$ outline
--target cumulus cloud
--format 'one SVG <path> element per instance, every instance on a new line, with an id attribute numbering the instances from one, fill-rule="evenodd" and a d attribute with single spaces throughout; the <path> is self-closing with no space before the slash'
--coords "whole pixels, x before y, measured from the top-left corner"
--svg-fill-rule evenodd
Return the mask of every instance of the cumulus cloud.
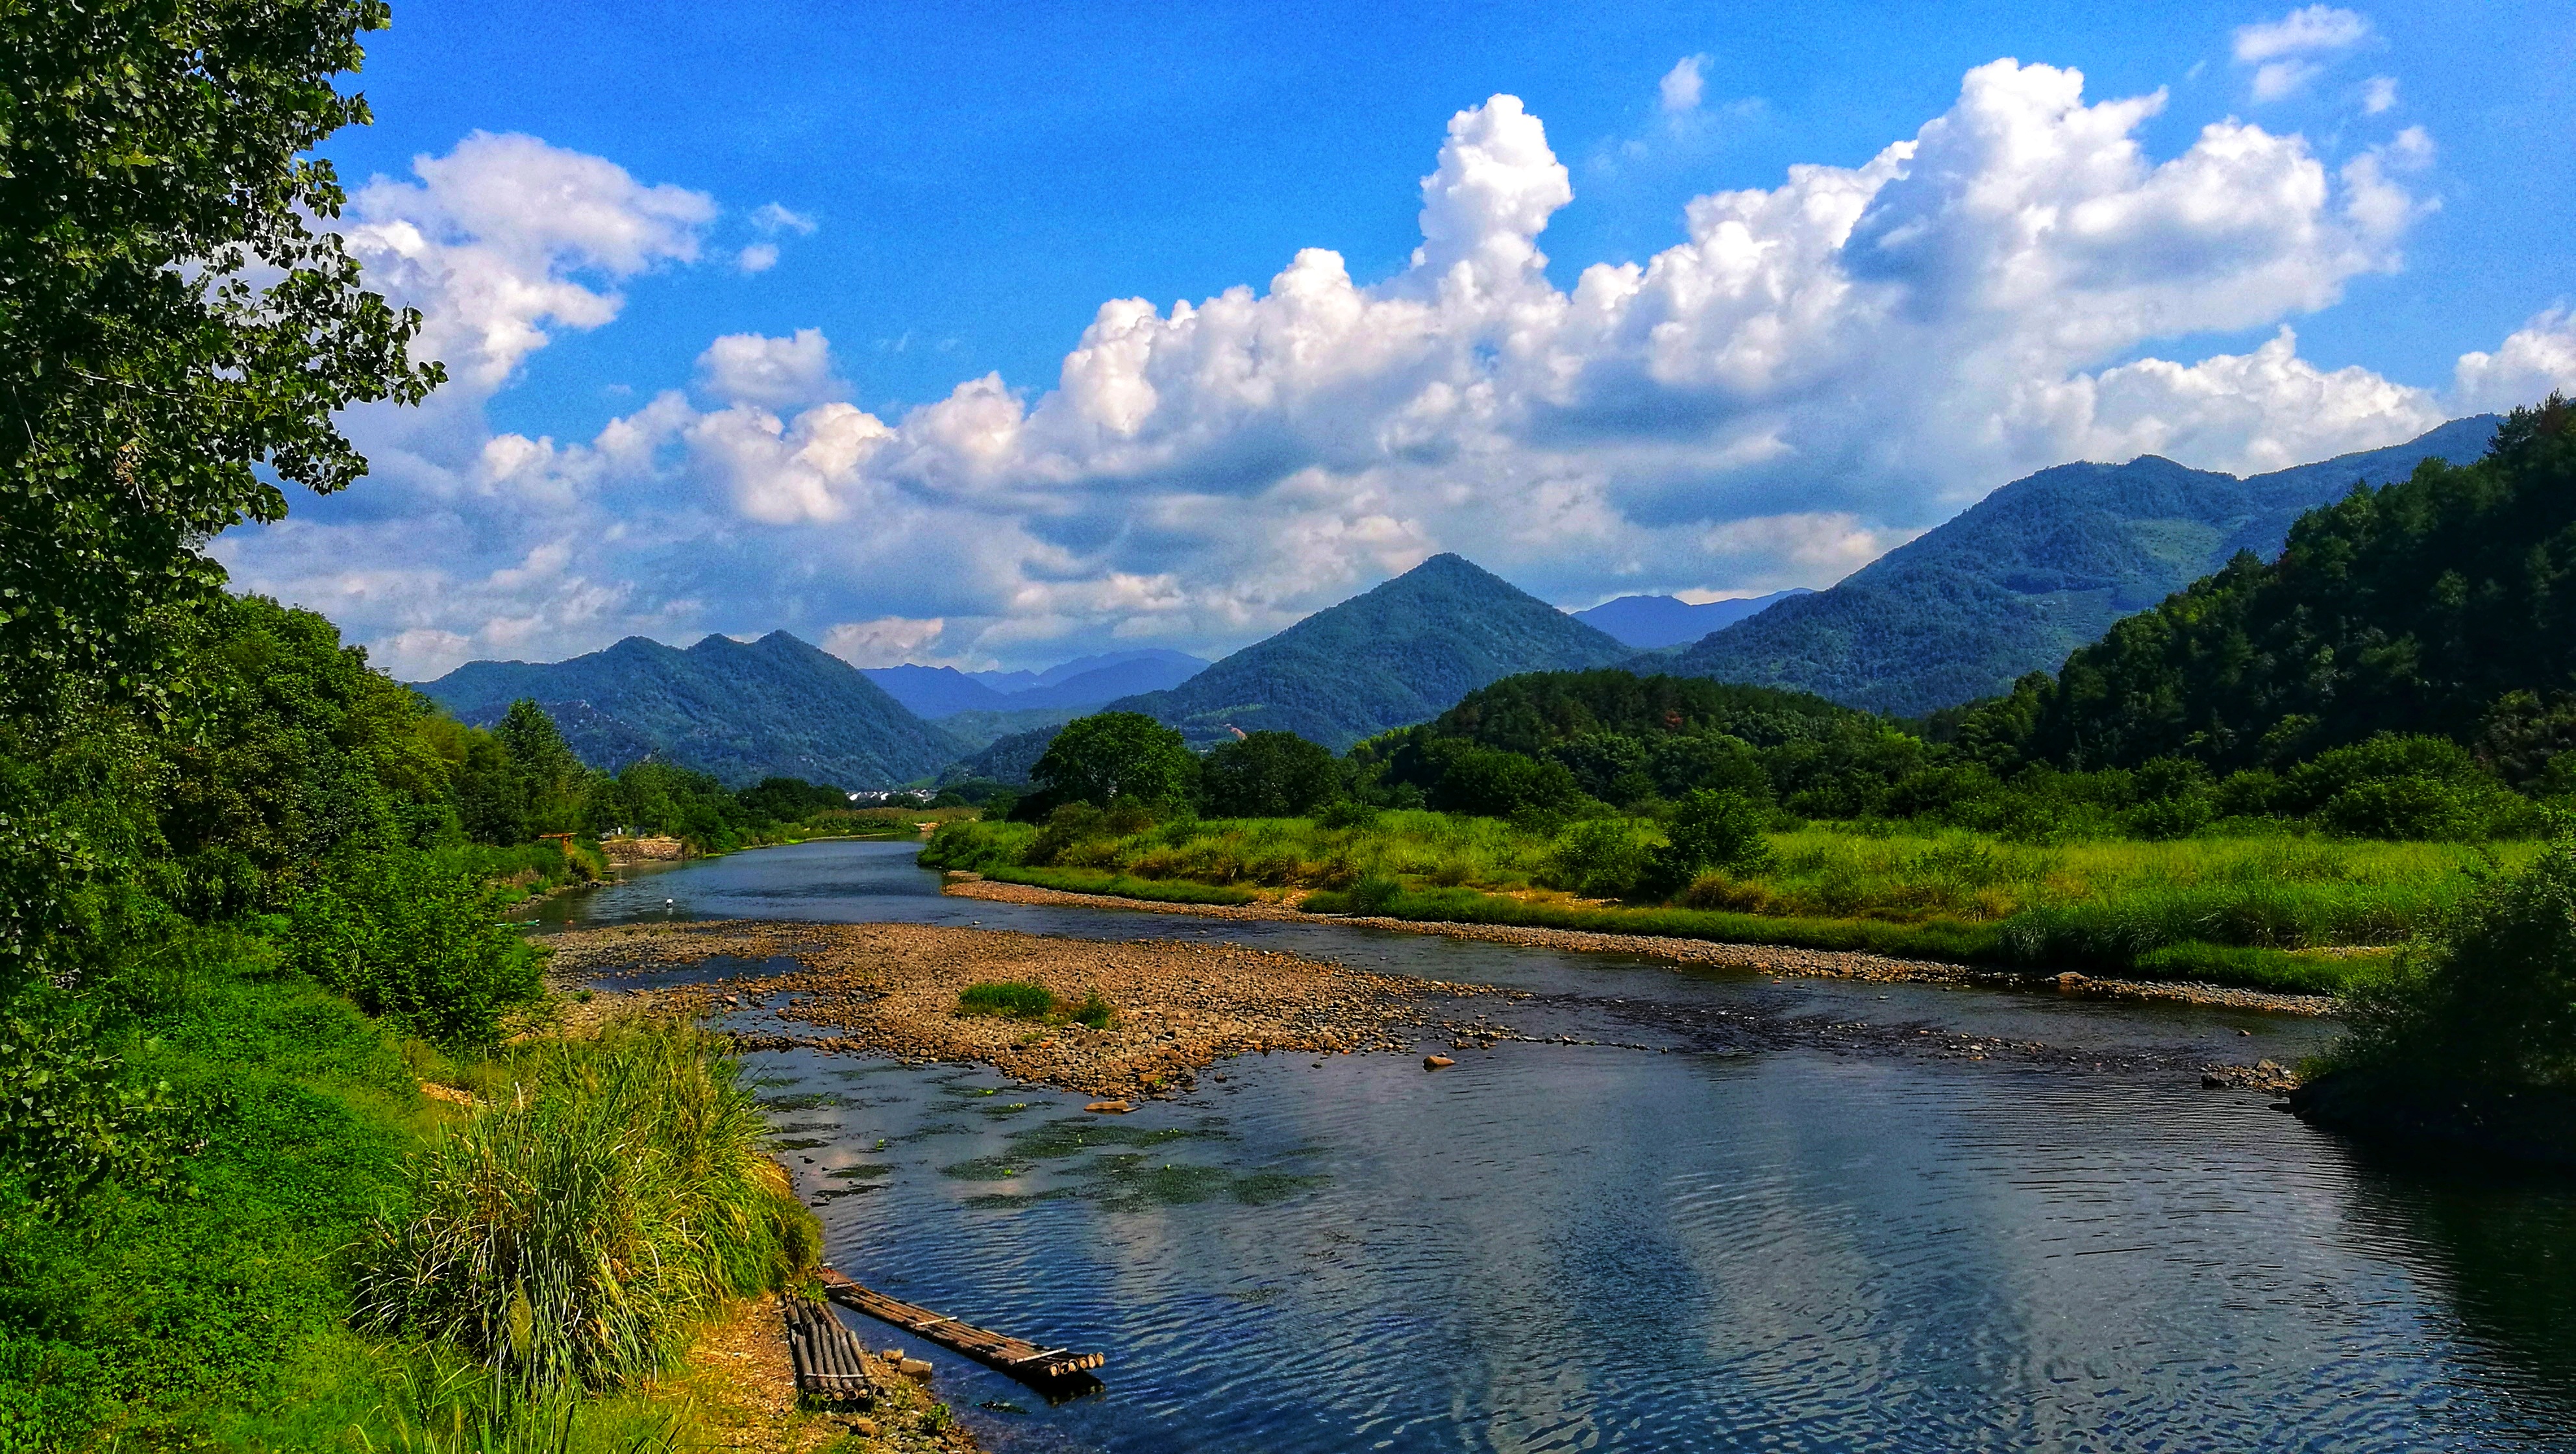
<path id="1" fill-rule="evenodd" d="M 1682 115 L 1697 110 L 1703 98 L 1705 68 L 1709 58 L 1703 53 L 1681 58 L 1659 81 L 1659 98 L 1662 111 L 1668 115 Z"/>
<path id="2" fill-rule="evenodd" d="M 2454 389 L 2458 407 L 2468 410 L 2499 411 L 2538 402 L 2554 392 L 2576 396 L 2576 314 L 2563 304 L 2538 315 L 2506 339 L 2496 351 L 2465 353 L 2456 364 Z"/>
<path id="3" fill-rule="evenodd" d="M 524 357 L 549 342 L 543 324 L 593 330 L 615 319 L 625 300 L 606 286 L 666 262 L 695 260 L 703 227 L 716 215 L 711 197 L 672 185 L 644 186 L 611 161 L 550 146 L 534 137 L 476 132 L 443 157 L 415 157 L 412 183 L 379 177 L 354 193 L 349 210 L 357 223 L 345 234 L 371 285 L 421 309 L 428 323 L 415 351 L 447 363 L 452 385 L 477 398 L 501 387 Z"/>
<path id="4" fill-rule="evenodd" d="M 2398 267 L 2430 139 L 2410 131 L 2331 168 L 2303 138 L 2228 119 L 2161 159 L 2138 140 L 2164 93 L 2088 101 L 2078 72 L 2004 60 L 1970 71 L 1952 107 L 1858 166 L 1796 165 L 1776 187 L 1711 193 L 1688 204 L 1681 240 L 1643 261 L 1595 263 L 1559 289 L 1538 243 L 1573 191 L 1538 119 L 1507 95 L 1457 113 L 1421 186 L 1419 249 L 1393 277 L 1359 281 L 1336 252 L 1309 247 L 1268 280 L 1194 302 L 1104 301 L 1045 389 L 986 375 L 884 419 L 850 403 L 821 331 L 720 337 L 699 357 L 694 393 L 666 389 L 580 443 L 480 433 L 424 460 L 456 485 L 417 515 L 336 500 L 277 531 L 225 538 L 238 579 L 309 584 L 353 630 L 417 674 L 500 649 L 584 651 L 626 632 L 797 629 L 851 659 L 1026 660 L 1136 641 L 1222 651 L 1445 550 L 1458 550 L 1551 599 L 1579 603 L 1637 589 L 1732 594 L 1828 583 L 2031 468 L 2156 451 L 2197 466 L 2253 471 L 2399 441 L 2457 411 L 2565 375 L 2573 348 L 2563 309 L 2460 364 L 2455 399 L 2302 360 L 2286 320 L 2334 304 L 2353 278 Z M 687 257 L 711 204 L 678 204 L 604 164 L 576 171 L 637 215 L 620 236 L 658 217 L 660 242 L 614 250 L 489 244 L 529 263 L 528 283 L 603 298 L 600 280 Z M 2185 364 L 2155 356 L 2157 340 L 2255 328 L 2269 341 Z M 488 244 L 459 227 L 439 245 L 463 257 Z"/>
<path id="5" fill-rule="evenodd" d="M 2372 76 L 2363 85 L 2363 111 L 2369 115 L 2380 115 L 2394 108 L 2398 103 L 2398 81 L 2388 76 Z"/>
<path id="6" fill-rule="evenodd" d="M 2233 55 L 2238 64 L 2255 66 L 2251 87 L 2252 99 L 2259 103 L 2282 99 L 2304 89 L 2324 68 L 2320 58 L 2357 47 L 2373 37 L 2371 22 L 2354 12 L 2319 3 L 2292 11 L 2278 20 L 2241 27 L 2234 34 Z"/>
<path id="7" fill-rule="evenodd" d="M 778 247 L 769 243 L 755 243 L 744 247 L 736 254 L 736 267 L 745 274 L 758 274 L 775 266 L 781 256 Z"/>

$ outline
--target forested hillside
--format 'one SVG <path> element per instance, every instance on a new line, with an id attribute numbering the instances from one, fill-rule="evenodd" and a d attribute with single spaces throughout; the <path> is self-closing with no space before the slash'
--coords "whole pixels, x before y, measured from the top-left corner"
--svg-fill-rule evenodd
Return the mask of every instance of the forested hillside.
<path id="1" fill-rule="evenodd" d="M 2053 467 L 2001 488 L 1963 514 L 1821 593 L 1787 599 L 1673 657 L 1642 659 L 1637 668 L 1805 690 L 1854 706 L 1915 716 L 2003 691 L 2027 672 L 2054 670 L 2076 648 L 2096 640 L 2119 618 L 2147 608 L 2245 551 L 2273 555 L 2298 514 L 2367 483 L 2404 479 L 2423 458 L 2469 461 L 2483 453 L 2497 419 L 2480 416 L 2452 422 L 2406 444 L 2243 479 L 2148 456 L 2118 466 L 2083 463 Z"/>
<path id="2" fill-rule="evenodd" d="M 1111 709 L 1141 712 L 1180 728 L 1195 742 L 1214 742 L 1241 733 L 1283 729 L 1338 750 L 1387 728 L 1428 720 L 1477 687 L 1514 673 L 1604 666 L 1633 654 L 1628 647 L 1453 554 L 1442 554 L 1360 596 L 1315 614 L 1262 642 L 1224 658 L 1177 688 L 1123 699 Z"/>
<path id="3" fill-rule="evenodd" d="M 2493 453 L 2465 466 L 2427 460 L 2405 482 L 2361 491 L 2300 518 L 2275 562 L 2246 555 L 2073 655 L 2056 679 L 2034 676 L 1963 724 L 1961 741 L 1997 763 L 2036 760 L 2068 766 L 2127 765 L 2167 756 L 2195 759 L 2218 769 L 2275 767 L 2384 732 L 2440 736 L 2474 748 L 2507 783 L 2527 785 L 2549 773 L 2560 749 L 2576 743 L 2576 429 L 2576 408 L 2555 397 L 2537 409 L 2517 410 L 2496 432 Z"/>
<path id="4" fill-rule="evenodd" d="M 859 671 L 782 630 L 747 644 L 712 634 L 684 651 L 636 636 L 603 650 L 557 663 L 473 662 L 418 688 L 467 723 L 493 723 L 519 698 L 543 704 L 585 764 L 612 772 L 647 756 L 707 773 L 732 787 L 769 777 L 795 777 L 853 788 L 888 788 L 926 776 L 960 755 L 965 744 L 914 715 Z"/>

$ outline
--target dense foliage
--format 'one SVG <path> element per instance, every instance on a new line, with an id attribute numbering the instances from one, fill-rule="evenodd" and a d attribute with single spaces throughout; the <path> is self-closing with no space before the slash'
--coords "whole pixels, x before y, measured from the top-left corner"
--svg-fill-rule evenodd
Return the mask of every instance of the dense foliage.
<path id="1" fill-rule="evenodd" d="M 2494 879 L 2462 905 L 2451 923 L 2399 957 L 2392 972 L 2353 995 L 2348 1020 L 2352 1034 L 2335 1052 L 2340 1062 L 2429 1078 L 2466 1078 L 2500 1085 L 2576 1088 L 2576 842 L 2561 839 L 2519 873 Z"/>
<path id="2" fill-rule="evenodd" d="M 2508 417 L 2486 458 L 2459 467 L 2429 460 L 2402 483 L 2363 489 L 2299 519 L 2276 562 L 2245 556 L 2073 655 L 2056 678 L 2029 677 L 2004 701 L 1963 723 L 1961 742 L 1996 766 L 2038 760 L 2069 767 L 2135 766 L 2160 757 L 2190 758 L 2215 770 L 2276 769 L 2388 732 L 2476 744 L 2517 786 L 2544 780 L 2559 748 L 2576 729 L 2576 526 L 2576 407 L 2557 397 Z"/>
<path id="3" fill-rule="evenodd" d="M 420 321 L 363 289 L 338 237 L 312 224 L 338 215 L 344 195 L 316 145 L 344 124 L 367 120 L 366 103 L 331 84 L 361 61 L 357 36 L 388 21 L 382 0 L 276 0 L 258 5 L 105 2 L 0 7 L 0 698 L 12 712 L 81 713 L 93 694 L 149 693 L 158 670 L 165 608 L 208 594 L 223 577 L 201 546 L 239 519 L 276 520 L 286 511 L 280 483 L 331 492 L 366 468 L 332 418 L 353 401 L 421 398 L 440 373 L 408 362 L 405 346 Z"/>

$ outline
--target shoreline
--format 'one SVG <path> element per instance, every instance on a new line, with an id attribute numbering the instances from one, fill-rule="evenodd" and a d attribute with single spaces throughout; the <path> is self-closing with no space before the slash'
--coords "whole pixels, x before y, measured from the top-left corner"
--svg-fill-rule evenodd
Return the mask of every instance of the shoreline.
<path id="1" fill-rule="evenodd" d="M 1980 969 L 1937 961 L 1902 959 L 1859 951 L 1818 950 L 1650 935 L 1346 915 L 1319 916 L 1268 901 L 1244 905 L 1186 904 L 1075 892 L 951 874 L 943 885 L 942 894 L 995 902 L 1093 907 L 1222 919 L 1348 925 L 1469 940 L 1581 952 L 1607 952 L 1773 974 L 1883 982 L 1941 983 L 1983 988 L 2040 991 L 2103 999 L 2191 1004 L 2310 1016 L 2332 1015 L 2333 997 L 2255 990 L 2185 981 L 2112 980 L 2079 975 L 2032 975 Z"/>

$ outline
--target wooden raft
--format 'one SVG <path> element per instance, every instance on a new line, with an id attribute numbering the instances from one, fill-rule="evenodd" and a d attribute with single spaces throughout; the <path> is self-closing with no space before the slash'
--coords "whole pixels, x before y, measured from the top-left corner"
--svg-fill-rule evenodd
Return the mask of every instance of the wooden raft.
<path id="1" fill-rule="evenodd" d="M 823 1304 L 790 1294 L 782 1297 L 791 1361 L 800 1395 L 827 1403 L 868 1403 L 877 1395 L 877 1381 L 867 1370 L 865 1350 L 856 1338 Z"/>
<path id="2" fill-rule="evenodd" d="M 1066 1348 L 1047 1348 L 969 1325 L 867 1288 L 827 1267 L 819 1273 L 830 1299 L 927 1339 L 1012 1376 L 1041 1387 L 1080 1379 L 1104 1364 L 1104 1354 L 1078 1353 Z"/>

